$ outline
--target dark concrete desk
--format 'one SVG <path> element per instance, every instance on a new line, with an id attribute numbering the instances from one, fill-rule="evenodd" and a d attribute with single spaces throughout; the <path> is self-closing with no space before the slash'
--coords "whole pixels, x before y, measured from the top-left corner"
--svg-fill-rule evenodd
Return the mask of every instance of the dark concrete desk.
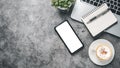
<path id="1" fill-rule="evenodd" d="M 57 11 L 54 7 L 51 7 L 50 0 L 0 0 L 0 68 L 101 68 L 101 67 L 96 65 L 91 62 L 88 56 L 88 49 L 90 45 L 93 41 L 93 38 L 92 38 L 83 24 L 77 22 L 70 19 L 70 14 L 62 14 Z M 71 55 L 70 54 L 62 42 L 54 30 L 54 27 L 60 23 L 62 21 L 66 19 L 68 19 L 73 27 L 78 36 L 80 37 L 84 44 L 84 48 L 74 55 L 73 56 Z M 104 33 L 104 34 L 99 37 L 100 38 L 106 39 L 110 41 L 113 44 L 116 51 L 115 57 L 112 63 L 108 65 L 103 67 L 104 68 L 119 68 L 120 66 L 120 38 Z"/>

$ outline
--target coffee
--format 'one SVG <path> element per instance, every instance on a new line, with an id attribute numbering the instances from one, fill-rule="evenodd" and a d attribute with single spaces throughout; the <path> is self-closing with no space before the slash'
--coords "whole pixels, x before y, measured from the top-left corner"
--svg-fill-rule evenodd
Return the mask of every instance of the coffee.
<path id="1" fill-rule="evenodd" d="M 109 60 L 112 54 L 111 48 L 109 46 L 102 44 L 103 45 L 99 45 L 96 50 L 96 54 L 98 58 L 98 59 L 103 60 Z"/>

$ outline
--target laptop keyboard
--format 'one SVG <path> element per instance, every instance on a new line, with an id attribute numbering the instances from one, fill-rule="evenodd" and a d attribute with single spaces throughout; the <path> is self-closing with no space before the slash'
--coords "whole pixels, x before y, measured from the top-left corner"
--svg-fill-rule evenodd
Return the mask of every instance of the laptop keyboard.
<path id="1" fill-rule="evenodd" d="M 82 0 L 84 1 L 91 4 L 96 6 L 100 6 L 101 4 L 106 3 L 109 7 L 113 13 L 120 15 L 120 0 Z"/>

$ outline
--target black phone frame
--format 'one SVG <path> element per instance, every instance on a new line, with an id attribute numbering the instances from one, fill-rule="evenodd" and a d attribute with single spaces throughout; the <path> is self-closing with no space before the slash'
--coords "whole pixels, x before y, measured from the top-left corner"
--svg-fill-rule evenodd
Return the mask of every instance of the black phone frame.
<path id="1" fill-rule="evenodd" d="M 64 21 L 59 24 L 58 25 L 54 27 L 54 29 L 58 35 L 59 37 L 62 41 L 68 50 L 71 55 L 72 55 L 77 52 L 84 47 L 84 45 L 80 38 L 78 36 L 75 31 L 71 25 L 68 20 L 64 20 Z M 72 53 L 71 52 L 67 46 L 67 45 L 62 38 L 56 29 L 58 26 L 65 22 L 66 21 L 67 21 L 67 22 L 70 26 L 73 31 L 82 44 L 83 46 L 77 50 Z"/>

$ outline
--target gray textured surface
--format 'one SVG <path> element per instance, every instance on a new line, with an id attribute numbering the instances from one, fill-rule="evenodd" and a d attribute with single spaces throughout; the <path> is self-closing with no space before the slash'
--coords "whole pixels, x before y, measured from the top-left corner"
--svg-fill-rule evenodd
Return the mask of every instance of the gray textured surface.
<path id="1" fill-rule="evenodd" d="M 88 56 L 88 48 L 91 43 L 92 43 L 93 39 L 90 35 L 86 29 L 83 24 L 76 22 L 70 19 L 69 16 L 71 14 L 62 14 L 57 11 L 54 7 L 51 7 L 50 0 L 0 0 L 0 68 L 98 68 L 96 67 L 101 68 L 101 67 L 96 65 L 91 62 Z M 78 36 L 80 37 L 84 44 L 84 48 L 74 55 L 70 55 L 70 54 L 58 36 L 54 30 L 54 27 L 60 23 L 62 21 L 66 19 L 68 19 L 73 27 Z M 99 37 L 102 38 L 103 38 L 108 40 L 112 42 L 115 48 L 116 52 L 115 57 L 112 63 L 106 66 L 103 67 L 106 68 L 119 68 L 120 66 L 120 39 L 111 35 L 107 34 L 104 33 L 104 34 Z"/>

